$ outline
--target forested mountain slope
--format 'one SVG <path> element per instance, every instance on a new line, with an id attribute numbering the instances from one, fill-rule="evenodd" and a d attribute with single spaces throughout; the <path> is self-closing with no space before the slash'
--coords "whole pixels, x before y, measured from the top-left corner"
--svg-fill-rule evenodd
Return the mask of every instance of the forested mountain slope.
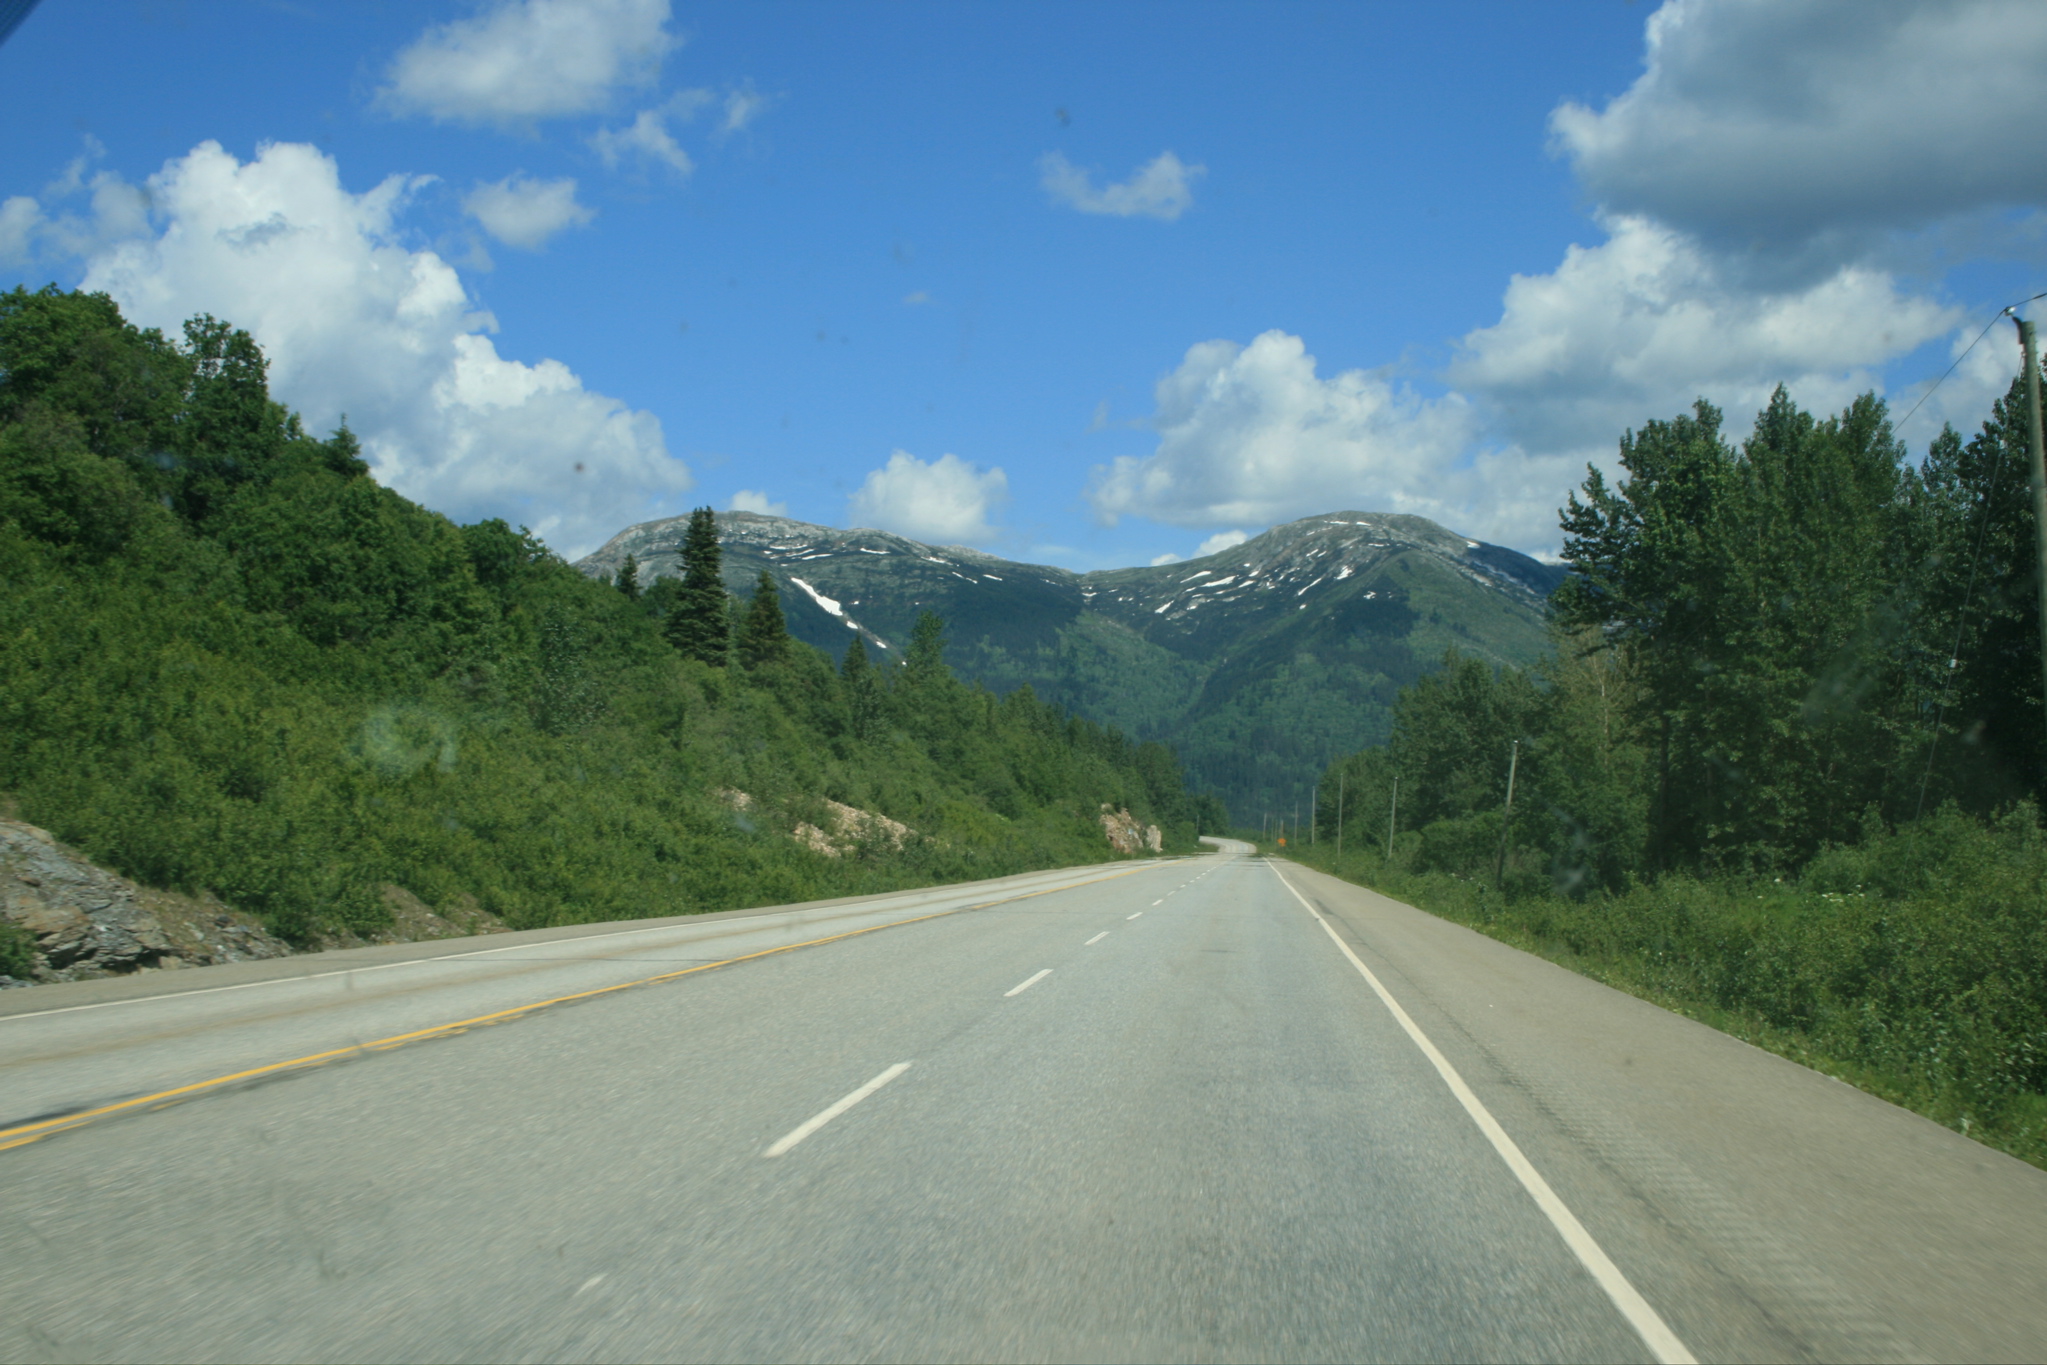
<path id="1" fill-rule="evenodd" d="M 1397 690 L 1438 666 L 1447 647 L 1498 664 L 1529 665 L 1546 652 L 1545 601 L 1563 573 L 1517 552 L 1468 540 L 1419 517 L 1340 511 L 1284 525 L 1222 553 L 1177 564 L 1081 574 L 1009 561 L 962 547 L 935 547 L 877 530 L 841 530 L 743 512 L 721 513 L 728 584 L 746 592 L 764 569 L 783 587 L 792 634 L 831 652 L 842 650 L 856 627 L 879 652 L 899 651 L 918 612 L 936 610 L 951 626 L 948 661 L 962 675 L 1002 693 L 1028 683 L 1042 697 L 1130 733 L 1172 744 L 1197 784 L 1219 790 L 1240 821 L 1302 801 L 1332 754 L 1385 740 Z M 643 583 L 675 572 L 680 518 L 631 526 L 576 566 L 595 577 L 615 576 L 631 554 Z"/>
<path id="2" fill-rule="evenodd" d="M 1194 811 L 1170 756 L 1021 693 L 1002 698 L 959 682 L 943 665 L 935 620 L 904 663 L 842 675 L 828 657 L 772 627 L 727 662 L 684 657 L 664 636 L 654 603 L 594 581 L 500 521 L 460 527 L 376 484 L 346 429 L 318 439 L 268 396 L 263 355 L 247 335 L 211 318 L 194 319 L 181 342 L 127 325 L 106 296 L 14 290 L 0 304 L 0 803 L 116 871 L 151 885 L 214 893 L 296 942 L 379 931 L 408 896 L 459 919 L 485 911 L 516 927 L 674 913 L 882 889 L 1110 857 L 1103 806 L 1166 829 L 1170 846 L 1192 847 Z"/>

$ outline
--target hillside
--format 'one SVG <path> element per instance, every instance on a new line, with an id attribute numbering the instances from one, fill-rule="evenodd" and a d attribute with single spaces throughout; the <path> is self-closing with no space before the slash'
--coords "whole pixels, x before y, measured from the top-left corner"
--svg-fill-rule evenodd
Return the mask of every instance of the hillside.
<path id="1" fill-rule="evenodd" d="M 1114 833 L 1156 825 L 1171 849 L 1193 848 L 1195 810 L 1169 755 L 1020 693 L 1001 700 L 952 676 L 934 647 L 912 667 L 842 676 L 822 653 L 776 630 L 744 664 L 682 657 L 648 607 L 575 571 L 531 537 L 494 520 L 461 527 L 377 484 L 346 427 L 320 439 L 269 397 L 264 356 L 247 335 L 213 318 L 194 319 L 179 342 L 128 325 L 107 297 L 50 291 L 0 293 L 0 777 L 0 808 L 141 885 L 211 895 L 295 945 L 389 932 L 402 909 L 465 925 L 493 915 L 513 928 L 669 914 L 891 889 L 1115 857 L 1107 819 L 1128 808 Z M 23 976 L 31 931 L 46 970 L 62 955 L 58 919 L 0 915 L 0 972 Z"/>
<path id="2" fill-rule="evenodd" d="M 1433 669 L 1450 646 L 1491 663 L 1526 665 L 1546 651 L 1545 601 L 1563 572 L 1511 550 L 1467 540 L 1419 517 L 1345 511 L 1289 523 L 1215 556 L 1168 565 L 1087 573 L 1018 563 L 962 547 L 935 547 L 877 530 L 843 530 L 743 512 L 720 513 L 728 586 L 746 593 L 764 568 L 782 585 L 792 635 L 836 655 L 856 628 L 887 657 L 898 657 L 917 613 L 933 610 L 949 623 L 948 661 L 961 676 L 1003 693 L 1028 683 L 1040 697 L 1139 737 L 1172 744 L 1197 785 L 1217 789 L 1243 822 L 1304 800 L 1329 756 L 1385 740 L 1397 690 Z M 682 518 L 631 526 L 575 566 L 593 577 L 612 577 L 631 553 L 645 582 L 675 573 Z"/>

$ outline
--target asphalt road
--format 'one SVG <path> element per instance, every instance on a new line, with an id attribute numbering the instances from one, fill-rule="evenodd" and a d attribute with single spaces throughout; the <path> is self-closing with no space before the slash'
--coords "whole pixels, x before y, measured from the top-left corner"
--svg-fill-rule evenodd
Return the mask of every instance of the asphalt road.
<path id="1" fill-rule="evenodd" d="M 364 951 L 19 992 L 0 999 L 0 1358 L 12 1360 L 1483 1360 L 2038 1359 L 2047 1354 L 2047 1175 L 1835 1082 L 1444 922 L 1292 865 L 1229 855 L 1087 869 L 813 907 Z"/>

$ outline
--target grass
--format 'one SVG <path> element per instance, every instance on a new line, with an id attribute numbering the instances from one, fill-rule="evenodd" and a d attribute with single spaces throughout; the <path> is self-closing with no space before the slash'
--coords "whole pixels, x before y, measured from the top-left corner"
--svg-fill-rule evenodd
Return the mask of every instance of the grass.
<path id="1" fill-rule="evenodd" d="M 1415 866 L 1423 839 L 1407 834 L 1390 861 L 1378 849 L 1347 851 L 1339 866 L 1329 846 L 1287 847 L 1285 854 L 1306 865 L 1391 896 L 1858 1087 L 2039 1167 L 2047 1167 L 2047 851 L 2035 811 L 2023 806 L 1988 824 L 1948 810 L 1899 831 L 1872 829 L 1858 845 L 1828 850 L 1794 878 L 1767 875 L 1675 876 L 1573 899 L 1550 890 L 1533 849 L 1516 855 L 1503 893 L 1485 876 Z"/>

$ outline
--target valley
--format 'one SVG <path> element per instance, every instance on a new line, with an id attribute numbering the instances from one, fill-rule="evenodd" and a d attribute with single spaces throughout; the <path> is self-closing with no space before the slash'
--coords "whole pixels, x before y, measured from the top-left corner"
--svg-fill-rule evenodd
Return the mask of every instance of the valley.
<path id="1" fill-rule="evenodd" d="M 1545 603 L 1565 571 L 1505 548 L 1471 541 L 1418 516 L 1341 511 L 1288 523 L 1213 556 L 1164 565 L 1082 573 L 1012 561 L 961 546 L 932 546 L 877 529 L 844 530 L 746 512 L 718 513 L 727 587 L 745 597 L 764 569 L 780 584 L 790 633 L 837 658 L 856 629 L 880 658 L 899 660 L 917 614 L 930 609 L 948 623 L 947 660 L 958 675 L 1003 694 L 1028 685 L 1043 699 L 1139 738 L 1172 744 L 1197 787 L 1217 790 L 1243 824 L 1302 803 L 1330 757 L 1385 741 L 1398 689 L 1434 669 L 1450 647 L 1493 664 L 1527 666 L 1546 651 Z M 575 566 L 592 577 L 614 577 L 631 554 L 643 585 L 680 572 L 676 550 L 686 517 L 630 526 Z"/>

